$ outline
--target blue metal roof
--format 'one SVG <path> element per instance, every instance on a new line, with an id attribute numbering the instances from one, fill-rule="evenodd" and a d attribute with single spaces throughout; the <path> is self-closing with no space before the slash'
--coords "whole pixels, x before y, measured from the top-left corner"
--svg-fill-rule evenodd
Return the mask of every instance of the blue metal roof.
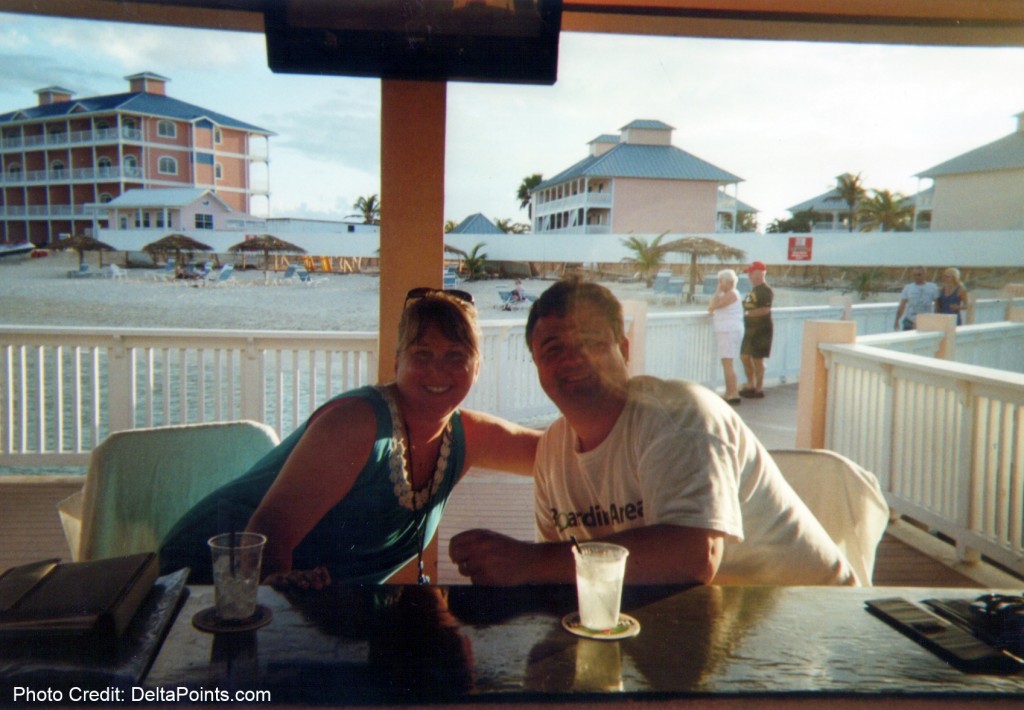
<path id="1" fill-rule="evenodd" d="M 273 132 L 207 109 L 163 95 L 137 92 L 124 93 L 77 99 L 15 110 L 0 115 L 0 123 L 61 117 L 86 113 L 107 113 L 117 111 L 150 115 L 186 121 L 194 121 L 205 117 L 224 127 L 275 136 Z"/>
<path id="2" fill-rule="evenodd" d="M 482 213 L 476 213 L 466 218 L 458 225 L 449 232 L 451 233 L 482 234 L 503 234 L 502 230 Z"/>
<path id="3" fill-rule="evenodd" d="M 721 183 L 739 183 L 743 179 L 673 146 L 620 144 L 599 156 L 586 158 L 537 186 L 534 190 L 546 188 L 579 177 L 605 177 L 710 181 Z"/>
<path id="4" fill-rule="evenodd" d="M 634 129 L 672 130 L 675 128 L 659 120 L 639 119 L 635 119 L 619 130 Z"/>
<path id="5" fill-rule="evenodd" d="M 1024 132 L 1019 131 L 975 149 L 921 172 L 916 176 L 931 178 L 948 175 L 1024 168 Z"/>
<path id="6" fill-rule="evenodd" d="M 788 208 L 788 211 L 793 214 L 811 209 L 817 212 L 822 212 L 849 211 L 849 205 L 839 194 L 838 188 L 833 188 L 827 192 Z"/>

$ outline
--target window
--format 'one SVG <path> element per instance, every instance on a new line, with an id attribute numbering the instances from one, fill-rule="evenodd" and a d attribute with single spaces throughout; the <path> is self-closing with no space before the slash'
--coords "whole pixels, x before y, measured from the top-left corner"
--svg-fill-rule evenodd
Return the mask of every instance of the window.
<path id="1" fill-rule="evenodd" d="M 221 144 L 223 139 L 221 130 L 219 127 L 214 129 L 214 140 L 215 144 Z"/>
<path id="2" fill-rule="evenodd" d="M 112 162 L 110 158 L 105 156 L 103 156 L 97 159 L 97 173 L 98 177 L 107 177 L 111 176 L 112 170 Z"/>
<path id="3" fill-rule="evenodd" d="M 223 169 L 222 164 L 218 162 L 215 165 L 215 177 L 218 181 L 223 178 Z"/>
<path id="4" fill-rule="evenodd" d="M 197 213 L 195 216 L 195 229 L 208 229 L 212 230 L 214 227 L 212 214 Z"/>
<path id="5" fill-rule="evenodd" d="M 158 136 L 165 138 L 176 138 L 177 134 L 177 127 L 175 123 L 165 120 L 159 120 L 157 126 L 157 130 Z"/>
<path id="6" fill-rule="evenodd" d="M 175 175 L 178 173 L 177 164 L 176 160 L 167 156 L 164 156 L 158 159 L 158 172 L 162 174 Z"/>
<path id="7" fill-rule="evenodd" d="M 56 177 L 58 178 L 63 177 L 65 170 L 65 164 L 62 160 L 56 159 L 51 161 L 50 165 L 51 177 Z"/>
<path id="8" fill-rule="evenodd" d="M 15 177 L 20 175 L 22 171 L 20 164 L 16 163 L 12 163 L 8 168 L 7 172 L 10 176 Z"/>
<path id="9" fill-rule="evenodd" d="M 108 203 L 112 201 L 113 197 L 110 193 L 100 193 L 98 200 L 102 205 Z"/>
<path id="10" fill-rule="evenodd" d="M 126 176 L 136 176 L 139 174 L 138 165 L 138 161 L 136 157 L 132 155 L 126 155 L 123 159 L 124 172 Z"/>

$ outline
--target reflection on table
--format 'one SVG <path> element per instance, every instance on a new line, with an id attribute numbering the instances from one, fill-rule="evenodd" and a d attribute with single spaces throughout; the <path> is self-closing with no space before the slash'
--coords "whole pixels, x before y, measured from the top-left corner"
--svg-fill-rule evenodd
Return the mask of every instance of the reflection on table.
<path id="1" fill-rule="evenodd" d="M 360 703 L 439 701 L 461 699 L 556 700 L 588 694 L 651 697 L 696 694 L 728 695 L 809 694 L 911 697 L 948 695 L 970 698 L 1024 696 L 1024 676 L 968 675 L 957 670 L 864 611 L 864 601 L 882 596 L 902 596 L 915 601 L 934 596 L 974 598 L 979 590 L 773 587 L 631 587 L 624 590 L 623 609 L 642 624 L 638 637 L 610 642 L 575 637 L 561 628 L 561 616 L 577 608 L 573 586 L 540 586 L 511 588 L 390 586 L 358 587 L 343 586 L 285 596 L 261 587 L 259 600 L 273 610 L 273 622 L 256 632 L 210 635 L 191 628 L 191 616 L 212 603 L 212 589 L 195 587 L 146 680 L 146 686 L 269 690 L 274 703 Z"/>

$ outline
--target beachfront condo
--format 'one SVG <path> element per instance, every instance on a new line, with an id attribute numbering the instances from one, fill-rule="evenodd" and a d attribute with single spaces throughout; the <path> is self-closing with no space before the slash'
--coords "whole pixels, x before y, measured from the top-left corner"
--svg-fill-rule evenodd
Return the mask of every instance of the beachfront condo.
<path id="1" fill-rule="evenodd" d="M 725 190 L 735 190 L 741 178 L 672 145 L 672 126 L 657 120 L 635 120 L 620 129 L 619 135 L 603 134 L 589 142 L 589 156 L 542 182 L 531 193 L 531 210 L 534 233 L 599 234 L 658 233 L 668 231 L 675 233 L 705 233 L 719 231 L 739 231 L 741 212 L 757 212 Z"/>
<path id="2" fill-rule="evenodd" d="M 37 90 L 38 105 L 0 114 L 0 243 L 30 241 L 41 247 L 70 235 L 92 233 L 95 215 L 103 227 L 107 210 L 100 207 L 131 190 L 196 188 L 213 191 L 220 202 L 239 213 L 266 212 L 269 195 L 269 140 L 273 132 L 166 95 L 168 78 L 149 72 L 127 76 L 128 92 L 74 99 L 73 91 L 53 85 Z"/>

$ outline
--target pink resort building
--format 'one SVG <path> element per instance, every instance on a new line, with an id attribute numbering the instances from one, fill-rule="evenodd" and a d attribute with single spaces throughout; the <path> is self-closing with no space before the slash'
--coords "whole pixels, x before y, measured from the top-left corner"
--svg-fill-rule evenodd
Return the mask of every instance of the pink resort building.
<path id="1" fill-rule="evenodd" d="M 148 71 L 126 77 L 129 87 L 124 93 L 76 99 L 70 90 L 55 86 L 37 90 L 38 105 L 0 114 L 0 242 L 30 241 L 41 247 L 70 235 L 92 233 L 95 218 L 105 227 L 107 210 L 100 207 L 131 190 L 194 188 L 212 191 L 221 203 L 238 212 L 265 211 L 269 197 L 269 139 L 274 133 L 216 112 L 166 96 L 166 78 Z"/>
<path id="2" fill-rule="evenodd" d="M 723 190 L 729 186 L 734 189 L 742 179 L 672 145 L 672 126 L 657 120 L 635 120 L 620 129 L 620 135 L 603 134 L 591 141 L 589 156 L 539 184 L 531 193 L 531 212 L 534 233 L 587 234 L 685 232 L 705 233 L 736 230 L 738 213 L 754 210 Z"/>

